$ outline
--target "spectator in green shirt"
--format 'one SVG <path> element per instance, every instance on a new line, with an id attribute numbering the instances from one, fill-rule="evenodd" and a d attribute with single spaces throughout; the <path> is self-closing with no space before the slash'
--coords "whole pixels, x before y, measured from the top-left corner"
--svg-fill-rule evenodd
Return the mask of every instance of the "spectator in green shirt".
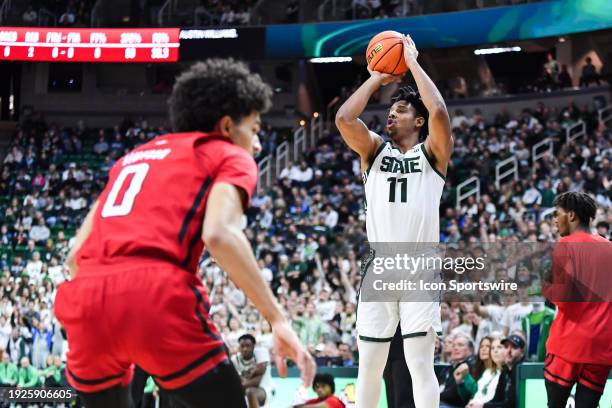
<path id="1" fill-rule="evenodd" d="M 37 369 L 30 365 L 29 357 L 23 357 L 20 361 L 20 367 L 18 371 L 18 376 L 17 387 L 25 388 L 36 387 L 39 383 L 39 374 Z"/>
<path id="2" fill-rule="evenodd" d="M 536 302 L 532 311 L 521 320 L 522 330 L 526 338 L 526 361 L 537 362 L 544 362 L 546 355 L 546 344 L 555 314 L 554 310 L 546 306 L 542 303 Z"/>
<path id="3" fill-rule="evenodd" d="M 544 180 L 543 185 L 544 186 L 540 189 L 541 197 L 542 195 L 542 200 L 541 204 L 542 208 L 549 208 L 554 207 L 553 200 L 554 202 L 555 195 L 556 195 L 554 191 L 551 187 L 551 182 L 548 180 Z"/>
<path id="4" fill-rule="evenodd" d="M 13 386 L 17 384 L 18 378 L 18 371 L 17 366 L 10 361 L 10 356 L 6 351 L 0 350 L 2 354 L 2 361 L 0 364 L 0 386 Z"/>
<path id="5" fill-rule="evenodd" d="M 62 386 L 61 381 L 61 376 L 63 367 L 60 356 L 53 356 L 49 355 L 47 359 L 47 367 L 41 371 L 41 383 L 48 387 L 58 387 Z"/>
<path id="6" fill-rule="evenodd" d="M 478 387 L 477 383 L 484 372 L 490 365 L 492 337 L 486 336 L 480 340 L 479 349 L 476 361 L 471 368 L 465 363 L 457 368 L 454 373 L 458 391 L 463 400 L 469 401 L 476 394 Z"/>
<path id="7" fill-rule="evenodd" d="M 312 303 L 308 303 L 304 313 L 304 308 L 302 305 L 298 305 L 298 310 L 296 315 L 293 319 L 293 326 L 297 333 L 302 343 L 306 345 L 310 350 L 314 350 L 314 347 L 321 342 L 321 337 L 327 332 L 325 323 L 316 316 L 314 307 Z"/>

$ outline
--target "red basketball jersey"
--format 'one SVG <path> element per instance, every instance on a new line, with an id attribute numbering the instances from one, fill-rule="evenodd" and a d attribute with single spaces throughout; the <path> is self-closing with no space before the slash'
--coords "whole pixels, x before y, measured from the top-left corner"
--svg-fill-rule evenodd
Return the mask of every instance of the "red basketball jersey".
<path id="1" fill-rule="evenodd" d="M 164 262 L 179 266 L 194 273 L 204 246 L 201 235 L 208 194 L 216 182 L 228 182 L 244 190 L 250 200 L 257 181 L 257 166 L 253 159 L 246 151 L 219 134 L 196 133 L 165 134 L 135 149 L 117 161 L 110 171 L 108 183 L 100 196 L 90 235 L 77 253 L 79 274 L 109 266 L 127 268 L 136 265 Z"/>
<path id="2" fill-rule="evenodd" d="M 610 301 L 612 270 L 610 263 L 612 259 L 612 243 L 601 237 L 583 232 L 577 232 L 560 239 L 553 253 L 553 284 L 544 285 L 543 292 L 559 309 L 552 324 L 546 346 L 548 353 L 555 354 L 570 362 L 590 364 L 612 365 L 612 305 Z M 579 298 L 582 301 L 571 301 Z"/>

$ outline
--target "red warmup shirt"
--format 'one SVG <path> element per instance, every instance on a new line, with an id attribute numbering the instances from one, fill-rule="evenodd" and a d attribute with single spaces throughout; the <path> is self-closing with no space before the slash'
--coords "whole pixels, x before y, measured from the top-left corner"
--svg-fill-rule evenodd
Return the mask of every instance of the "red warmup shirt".
<path id="1" fill-rule="evenodd" d="M 252 157 L 244 150 L 219 134 L 196 133 L 165 134 L 135 149 L 117 161 L 109 172 L 109 180 L 99 199 L 98 207 L 95 213 L 91 233 L 77 253 L 79 274 L 112 266 L 126 267 L 136 265 L 168 263 L 194 273 L 204 246 L 201 235 L 208 194 L 215 183 L 227 182 L 243 189 L 249 200 L 257 183 L 257 166 Z"/>
<path id="2" fill-rule="evenodd" d="M 597 235 L 593 235 L 582 232 L 578 232 L 559 240 L 553 253 L 553 262 L 552 285 L 544 285 L 544 295 L 558 306 L 558 312 L 552 324 L 546 346 L 547 352 L 557 355 L 569 362 L 608 365 L 612 365 L 612 296 L 612 243 Z M 563 300 L 585 300 L 580 302 Z"/>
<path id="3" fill-rule="evenodd" d="M 330 408 L 344 408 L 345 404 L 336 397 L 332 395 L 325 399 L 321 398 L 312 399 L 305 402 L 307 403 L 304 404 L 315 404 L 325 402 L 328 406 Z"/>

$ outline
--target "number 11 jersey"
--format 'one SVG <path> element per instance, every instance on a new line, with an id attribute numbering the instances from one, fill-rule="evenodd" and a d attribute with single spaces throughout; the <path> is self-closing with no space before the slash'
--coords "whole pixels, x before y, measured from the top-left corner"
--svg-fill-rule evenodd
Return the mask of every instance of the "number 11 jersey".
<path id="1" fill-rule="evenodd" d="M 204 246 L 201 237 L 203 221 L 209 192 L 216 182 L 226 182 L 243 189 L 249 201 L 256 185 L 258 172 L 256 164 L 248 152 L 220 134 L 195 132 L 163 135 L 133 150 L 115 163 L 109 173 L 108 183 L 99 197 L 99 203 L 94 216 L 91 233 L 77 253 L 77 261 L 80 274 L 103 267 L 132 267 L 136 265 L 168 263 L 194 273 Z"/>
<path id="2" fill-rule="evenodd" d="M 442 191 L 445 184 L 445 179 L 434 166 L 422 142 L 404 153 L 385 140 L 377 151 L 370 167 L 363 175 L 366 203 L 366 229 L 369 242 L 414 242 L 435 243 L 439 242 L 439 208 Z"/>

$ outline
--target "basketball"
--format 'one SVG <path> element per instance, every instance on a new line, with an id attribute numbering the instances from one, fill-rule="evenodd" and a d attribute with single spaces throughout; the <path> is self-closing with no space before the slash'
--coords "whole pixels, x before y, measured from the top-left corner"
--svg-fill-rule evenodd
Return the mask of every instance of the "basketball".
<path id="1" fill-rule="evenodd" d="M 401 75 L 408 71 L 403 54 L 403 49 L 402 34 L 395 31 L 384 31 L 373 37 L 369 43 L 366 52 L 366 61 L 369 69 L 378 72 L 396 75 Z"/>

